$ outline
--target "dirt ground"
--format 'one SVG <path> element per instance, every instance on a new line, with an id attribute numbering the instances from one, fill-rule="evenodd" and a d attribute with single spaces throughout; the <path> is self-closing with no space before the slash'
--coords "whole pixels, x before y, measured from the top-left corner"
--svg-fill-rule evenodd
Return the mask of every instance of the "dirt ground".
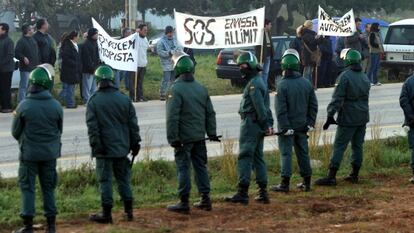
<path id="1" fill-rule="evenodd" d="M 399 232 L 403 233 L 414 232 L 414 185 L 408 184 L 406 179 L 395 179 L 387 177 L 374 177 L 374 185 L 361 185 L 362 188 L 350 189 L 350 192 L 359 192 L 359 194 L 347 193 L 325 197 L 324 192 L 328 188 L 318 188 L 311 194 L 303 194 L 296 191 L 291 192 L 292 197 L 286 198 L 285 194 L 271 194 L 272 203 L 268 205 L 262 205 L 251 202 L 248 206 L 232 205 L 221 202 L 215 204 L 212 212 L 206 212 L 193 209 L 191 215 L 181 215 L 167 212 L 164 208 L 148 209 L 136 209 L 134 222 L 122 222 L 122 213 L 115 213 L 114 218 L 115 222 L 112 226 L 92 224 L 84 220 L 65 222 L 59 222 L 59 232 L 64 233 L 93 232 L 234 232 L 279 232 L 283 233 L 294 232 L 339 232 L 343 233 L 374 232 L 378 233 L 389 232 Z M 349 185 L 341 182 L 341 185 L 335 188 L 339 191 Z"/>

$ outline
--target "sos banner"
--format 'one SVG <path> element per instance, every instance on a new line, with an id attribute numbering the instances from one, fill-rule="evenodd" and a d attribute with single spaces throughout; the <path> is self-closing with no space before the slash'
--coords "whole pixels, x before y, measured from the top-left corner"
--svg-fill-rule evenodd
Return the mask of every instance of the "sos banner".
<path id="1" fill-rule="evenodd" d="M 132 71 L 137 72 L 138 62 L 137 41 L 138 37 L 137 33 L 133 34 L 129 37 L 118 40 L 113 38 L 105 32 L 105 30 L 92 18 L 93 27 L 98 30 L 98 44 L 99 54 L 101 61 L 115 69 L 119 70 L 128 71 Z"/>
<path id="2" fill-rule="evenodd" d="M 206 49 L 227 48 L 244 47 L 257 45 L 261 45 L 263 40 L 264 21 L 265 7 L 242 14 L 219 17 L 204 17 L 180 13 L 175 11 L 174 16 L 176 24 L 176 31 L 178 42 L 185 47 L 197 49 Z"/>
<path id="3" fill-rule="evenodd" d="M 347 13 L 341 18 L 339 19 L 335 19 L 330 16 L 319 6 L 318 29 L 318 35 L 329 36 L 338 36 L 342 37 L 351 36 L 356 32 L 356 27 L 353 10 L 351 10 Z"/>

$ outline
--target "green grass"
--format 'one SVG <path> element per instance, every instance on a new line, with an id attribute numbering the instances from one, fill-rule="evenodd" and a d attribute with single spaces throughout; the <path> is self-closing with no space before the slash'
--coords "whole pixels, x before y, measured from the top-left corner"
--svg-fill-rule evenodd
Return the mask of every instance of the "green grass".
<path id="1" fill-rule="evenodd" d="M 100 203 L 98 186 L 93 164 L 86 164 L 76 169 L 68 171 L 59 171 L 59 182 L 56 194 L 59 213 L 59 219 L 69 219 L 85 217 L 90 213 L 99 209 Z M 134 207 L 163 207 L 169 202 L 173 202 L 177 199 L 176 192 L 177 183 L 175 166 L 173 162 L 158 160 L 145 160 L 134 165 L 132 175 L 133 192 L 136 199 Z M 375 176 L 404 176 L 408 175 L 408 165 L 410 161 L 410 154 L 406 138 L 402 137 L 392 137 L 378 142 L 372 141 L 367 142 L 365 146 L 365 161 L 361 173 L 362 177 Z M 11 228 L 21 223 L 18 215 L 20 206 L 20 195 L 16 179 L 0 179 L 0 228 Z M 235 179 L 228 176 L 230 169 L 236 169 L 234 164 L 229 166 L 229 157 L 219 157 L 209 160 L 209 171 L 211 180 L 212 196 L 215 201 L 221 200 L 224 196 L 235 192 Z M 338 197 L 351 198 L 363 196 L 375 195 L 375 192 L 364 193 L 362 187 L 355 186 L 345 187 L 339 189 L 329 190 L 323 193 L 323 197 Z M 267 162 L 270 185 L 279 182 L 280 166 L 279 152 L 265 153 L 265 158 Z M 373 164 L 372 156 L 368 151 L 372 142 L 380 146 L 380 154 Z M 37 185 L 37 221 L 43 221 L 41 205 L 41 197 L 39 185 Z M 350 170 L 348 150 L 338 176 L 344 175 Z M 321 146 L 310 158 L 316 160 L 327 160 Z M 325 176 L 327 168 L 323 166 L 314 169 L 314 178 Z M 294 173 L 292 184 L 299 181 L 298 168 L 294 157 Z M 298 196 L 282 195 L 280 201 L 294 202 Z M 366 187 L 376 187 L 375 180 L 367 180 L 362 184 Z M 114 195 L 116 199 L 115 208 L 119 210 L 122 206 L 114 187 Z M 304 193 L 299 196 L 317 198 L 320 194 Z M 195 186 L 193 186 L 192 196 L 194 200 L 198 197 Z M 251 190 L 256 188 L 252 181 Z M 322 165 L 328 163 L 326 161 L 322 161 Z"/>

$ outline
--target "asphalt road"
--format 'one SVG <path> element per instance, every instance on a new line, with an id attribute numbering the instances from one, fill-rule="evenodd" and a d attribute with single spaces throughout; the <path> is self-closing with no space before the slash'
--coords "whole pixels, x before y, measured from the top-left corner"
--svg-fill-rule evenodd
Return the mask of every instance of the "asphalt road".
<path id="1" fill-rule="evenodd" d="M 153 159 L 165 158 L 169 160 L 173 159 L 173 150 L 169 147 L 166 139 L 165 118 L 165 102 L 155 101 L 135 104 L 137 112 L 139 125 L 141 130 L 142 144 L 143 148 L 140 154 L 141 160 L 144 154 Z M 372 87 L 370 97 L 370 107 L 371 121 L 368 127 L 366 138 L 370 140 L 370 127 L 375 121 L 380 123 L 382 129 L 381 133 L 381 137 L 386 137 L 405 133 L 401 127 L 403 120 L 403 113 L 399 106 L 399 96 L 402 84 L 389 84 L 378 87 Z M 85 107 L 81 106 L 76 109 L 65 109 L 64 114 L 64 130 L 62 138 L 62 158 L 59 159 L 59 166 L 65 169 L 73 167 L 85 162 L 91 161 L 89 156 L 90 152 L 85 121 Z M 217 120 L 218 134 L 222 134 L 225 138 L 238 139 L 240 118 L 237 112 L 241 97 L 240 95 L 229 95 L 227 96 L 214 96 L 212 99 L 217 116 Z M 0 114 L 0 172 L 2 177 L 11 177 L 16 176 L 18 164 L 18 147 L 17 143 L 11 135 L 10 131 L 12 122 L 12 114 Z M 318 89 L 317 94 L 319 105 L 318 121 L 325 121 L 326 117 L 326 107 L 331 98 L 333 88 L 326 89 Z M 216 156 L 222 154 L 222 149 L 220 143 L 208 143 L 209 156 Z M 276 137 L 267 137 L 265 144 L 265 150 L 269 150 L 277 148 L 277 144 Z M 273 112 L 274 110 L 274 93 L 271 93 L 271 106 Z M 331 127 L 329 132 L 334 134 L 335 127 Z M 237 145 L 235 145 L 235 152 L 237 152 Z"/>

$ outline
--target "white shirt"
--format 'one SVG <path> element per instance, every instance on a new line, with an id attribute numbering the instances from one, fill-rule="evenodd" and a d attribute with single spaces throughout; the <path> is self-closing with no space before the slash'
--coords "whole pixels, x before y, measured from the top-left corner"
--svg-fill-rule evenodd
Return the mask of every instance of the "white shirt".
<path id="1" fill-rule="evenodd" d="M 77 52 L 79 52 L 79 48 L 77 43 L 71 40 L 71 41 L 73 44 Z"/>
<path id="2" fill-rule="evenodd" d="M 142 38 L 143 37 L 138 36 L 138 67 L 146 67 L 148 62 L 147 57 L 147 51 L 149 47 L 149 43 L 146 37 Z"/>

